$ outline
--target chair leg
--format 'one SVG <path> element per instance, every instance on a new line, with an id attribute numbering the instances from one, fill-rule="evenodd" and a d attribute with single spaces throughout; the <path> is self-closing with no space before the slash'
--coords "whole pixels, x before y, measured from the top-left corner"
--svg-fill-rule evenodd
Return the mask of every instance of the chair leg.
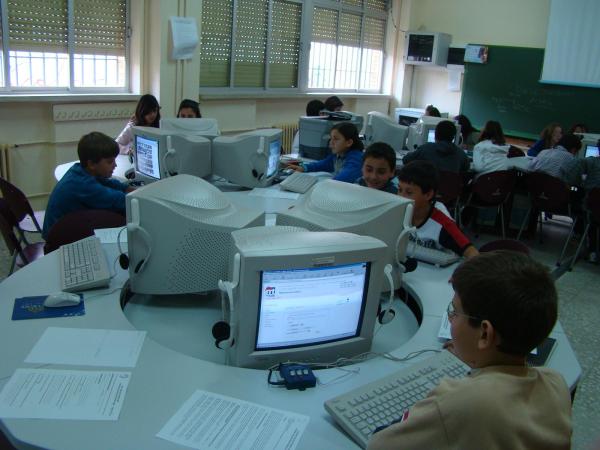
<path id="1" fill-rule="evenodd" d="M 539 224 L 539 243 L 542 244 L 543 244 L 543 214 L 545 214 L 541 211 L 540 210 L 538 218 Z"/>
<path id="2" fill-rule="evenodd" d="M 500 204 L 499 208 L 501 224 L 502 238 L 505 239 L 506 239 L 505 230 L 504 215 L 503 208 L 503 204 Z"/>
<path id="3" fill-rule="evenodd" d="M 573 234 L 575 226 L 577 222 L 576 216 L 573 220 L 572 226 L 571 226 L 569 234 L 564 244 L 560 255 L 558 260 L 556 264 L 558 266 L 560 266 L 562 261 L 568 245 Z"/>
<path id="4" fill-rule="evenodd" d="M 526 224 L 528 221 L 531 211 L 531 206 L 527 211 L 525 215 L 524 219 L 522 223 L 517 236 L 517 240 L 520 240 L 521 236 Z"/>
<path id="5" fill-rule="evenodd" d="M 589 231 L 590 225 L 589 221 L 586 225 L 579 243 L 569 269 L 571 271 L 573 268 L 577 260 L 584 242 Z"/>

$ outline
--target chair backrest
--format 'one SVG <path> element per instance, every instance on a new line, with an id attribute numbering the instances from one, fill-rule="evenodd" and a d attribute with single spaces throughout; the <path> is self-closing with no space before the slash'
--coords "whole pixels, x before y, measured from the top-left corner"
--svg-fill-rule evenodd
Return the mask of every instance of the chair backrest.
<path id="1" fill-rule="evenodd" d="M 596 223 L 600 223 L 600 187 L 598 187 L 590 190 L 587 195 L 586 208 L 590 214 L 592 220 Z"/>
<path id="2" fill-rule="evenodd" d="M 0 177 L 0 189 L 3 197 L 6 201 L 17 221 L 17 223 L 24 219 L 26 215 L 34 217 L 34 212 L 25 194 L 18 188 L 4 178 Z"/>
<path id="3" fill-rule="evenodd" d="M 488 252 L 498 250 L 509 250 L 525 254 L 529 256 L 530 252 L 529 247 L 520 241 L 515 240 L 511 239 L 501 239 L 489 242 L 480 247 L 479 252 Z"/>
<path id="4" fill-rule="evenodd" d="M 462 174 L 448 171 L 439 171 L 439 182 L 437 194 L 438 199 L 447 206 L 451 206 L 454 204 L 461 194 L 464 186 Z"/>
<path id="5" fill-rule="evenodd" d="M 64 216 L 55 223 L 49 231 L 44 250 L 46 254 L 57 249 L 62 245 L 77 241 L 94 234 L 94 229 L 119 227 L 126 225 L 126 218 L 122 215 L 112 211 L 91 209 L 72 212 Z"/>
<path id="6" fill-rule="evenodd" d="M 17 223 L 15 218 L 8 204 L 4 198 L 0 198 L 0 231 L 10 254 L 13 255 L 15 251 L 21 253 L 22 249 L 20 245 L 19 240 L 15 234 L 14 229 Z"/>
<path id="7" fill-rule="evenodd" d="M 480 200 L 491 205 L 499 205 L 506 201 L 506 200 L 514 189 L 516 178 L 515 171 L 511 170 L 502 170 L 481 174 L 474 182 L 472 188 L 473 193 Z"/>
<path id="8" fill-rule="evenodd" d="M 532 172 L 527 175 L 527 184 L 530 195 L 532 206 L 541 211 L 559 214 L 569 213 L 570 188 L 565 182 L 558 178 L 543 172 Z"/>

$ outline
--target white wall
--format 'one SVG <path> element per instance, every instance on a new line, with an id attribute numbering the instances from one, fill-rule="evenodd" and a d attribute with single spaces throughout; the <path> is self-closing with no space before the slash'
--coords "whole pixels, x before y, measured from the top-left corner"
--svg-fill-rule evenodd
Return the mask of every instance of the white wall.
<path id="1" fill-rule="evenodd" d="M 409 16 L 409 30 L 445 32 L 452 36 L 452 46 L 463 46 L 469 43 L 542 48 L 545 46 L 550 0 L 402 0 L 410 3 L 410 7 L 403 8 Z M 411 94 L 408 106 L 423 107 L 429 104 L 434 104 L 442 111 L 446 111 L 454 115 L 459 113 L 461 92 L 449 92 L 447 73 L 438 69 L 419 67 L 414 70 L 412 83 L 408 88 Z"/>

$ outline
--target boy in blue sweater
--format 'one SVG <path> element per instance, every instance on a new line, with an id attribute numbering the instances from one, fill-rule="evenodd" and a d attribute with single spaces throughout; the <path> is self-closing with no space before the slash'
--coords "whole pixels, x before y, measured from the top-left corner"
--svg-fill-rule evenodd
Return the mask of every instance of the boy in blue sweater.
<path id="1" fill-rule="evenodd" d="M 77 149 L 80 162 L 73 165 L 55 186 L 48 201 L 43 228 L 43 237 L 46 239 L 51 228 L 60 218 L 69 213 L 80 210 L 89 209 L 101 209 L 110 210 L 125 214 L 125 194 L 133 190 L 126 184 L 110 178 L 116 166 L 115 159 L 119 152 L 119 146 L 111 137 L 99 132 L 93 132 L 81 137 Z"/>
<path id="2" fill-rule="evenodd" d="M 303 163 L 300 165 L 289 165 L 288 167 L 296 171 L 303 172 L 319 172 L 321 171 L 333 173 L 333 179 L 339 181 L 354 183 L 361 175 L 363 156 L 362 152 L 363 148 L 363 144 L 359 137 L 357 128 L 352 123 L 346 122 L 341 122 L 332 127 L 330 134 L 330 147 L 332 152 L 329 156 L 322 160 L 311 163 Z"/>

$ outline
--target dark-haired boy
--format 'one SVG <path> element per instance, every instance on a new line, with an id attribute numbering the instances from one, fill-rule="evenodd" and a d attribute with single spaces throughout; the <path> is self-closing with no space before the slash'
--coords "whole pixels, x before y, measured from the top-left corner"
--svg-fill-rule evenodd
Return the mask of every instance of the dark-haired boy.
<path id="1" fill-rule="evenodd" d="M 65 174 L 54 188 L 50 196 L 45 215 L 42 235 L 46 239 L 52 226 L 65 215 L 71 212 L 87 209 L 104 209 L 125 214 L 125 194 L 133 189 L 126 184 L 110 178 L 116 166 L 115 159 L 119 152 L 119 146 L 111 137 L 99 132 L 93 132 L 81 137 L 77 149 L 80 162 L 73 165 Z"/>
<path id="2" fill-rule="evenodd" d="M 416 240 L 418 245 L 440 249 L 445 248 L 468 258 L 478 254 L 477 250 L 460 230 L 443 204 L 435 201 L 436 194 L 439 182 L 437 168 L 429 161 L 415 161 L 403 166 L 398 175 L 399 182 L 398 195 L 414 200 L 412 224 L 416 227 Z"/>
<path id="3" fill-rule="evenodd" d="M 414 151 L 410 152 L 404 156 L 403 163 L 406 164 L 412 161 L 423 160 L 431 161 L 438 169 L 451 172 L 460 173 L 468 171 L 470 164 L 468 157 L 463 150 L 453 143 L 456 136 L 456 128 L 453 122 L 446 120 L 438 123 L 435 129 L 435 142 L 422 145 Z"/>
<path id="4" fill-rule="evenodd" d="M 452 338 L 451 351 L 474 369 L 463 380 L 445 379 L 423 400 L 412 406 L 405 421 L 390 426 L 373 435 L 368 448 L 372 450 L 389 449 L 484 449 L 488 450 L 524 449 L 565 450 L 570 448 L 571 424 L 570 412 L 571 406 L 569 391 L 562 376 L 550 369 L 527 367 L 526 356 L 546 338 L 553 328 L 557 318 L 557 295 L 553 280 L 546 267 L 523 254 L 506 251 L 499 251 L 482 254 L 461 264 L 455 271 L 451 280 L 455 294 L 448 307 Z"/>
<path id="5" fill-rule="evenodd" d="M 396 154 L 392 147 L 385 143 L 381 142 L 375 142 L 368 147 L 363 156 L 362 175 L 356 182 L 357 184 L 395 194 L 398 192 L 398 181 L 395 176 L 396 162 Z"/>

